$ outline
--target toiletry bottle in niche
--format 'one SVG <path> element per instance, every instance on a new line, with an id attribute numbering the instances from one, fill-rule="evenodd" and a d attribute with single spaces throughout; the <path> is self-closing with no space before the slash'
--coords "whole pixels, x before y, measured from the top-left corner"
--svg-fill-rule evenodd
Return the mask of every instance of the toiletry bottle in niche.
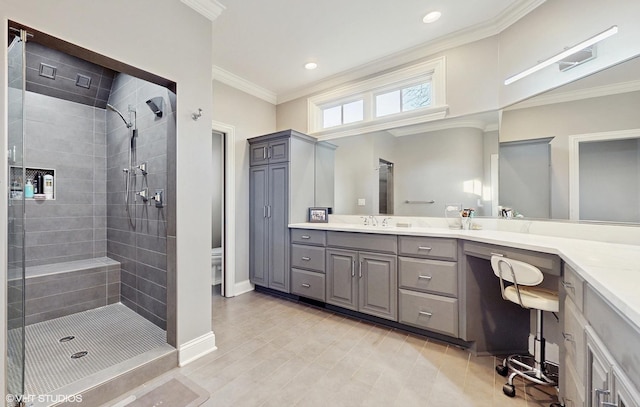
<path id="1" fill-rule="evenodd" d="M 45 198 L 48 199 L 52 199 L 54 198 L 53 193 L 54 195 L 54 178 L 51 174 L 47 174 L 43 176 L 44 182 L 44 190 Z"/>
<path id="2" fill-rule="evenodd" d="M 38 172 L 35 177 L 34 181 L 34 194 L 44 194 L 44 180 L 42 172 Z"/>
<path id="3" fill-rule="evenodd" d="M 24 194 L 25 198 L 33 198 L 34 194 L 34 187 L 31 178 L 29 178 L 26 183 L 25 185 Z"/>

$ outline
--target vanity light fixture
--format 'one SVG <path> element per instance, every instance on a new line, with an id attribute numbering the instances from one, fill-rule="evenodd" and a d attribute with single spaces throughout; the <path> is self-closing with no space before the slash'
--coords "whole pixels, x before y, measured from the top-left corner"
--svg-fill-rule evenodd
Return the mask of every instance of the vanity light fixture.
<path id="1" fill-rule="evenodd" d="M 317 63 L 313 62 L 309 62 L 304 65 L 305 69 L 309 70 L 313 70 L 317 68 Z"/>
<path id="2" fill-rule="evenodd" d="M 592 47 L 599 42 L 617 33 L 618 31 L 618 26 L 612 26 L 612 27 L 554 56 L 520 73 L 510 77 L 505 80 L 503 84 L 507 85 L 524 78 L 538 71 L 556 63 L 560 62 L 564 59 L 581 51 L 587 52 L 588 48 Z M 590 54 L 587 58 L 582 59 L 578 61 L 569 61 L 560 67 L 562 71 L 594 58 L 593 49 L 591 49 Z M 570 66 L 566 67 L 568 63 Z"/>
<path id="3" fill-rule="evenodd" d="M 434 11 L 427 13 L 423 18 L 423 22 L 427 24 L 432 23 L 440 19 L 442 13 L 438 11 Z"/>

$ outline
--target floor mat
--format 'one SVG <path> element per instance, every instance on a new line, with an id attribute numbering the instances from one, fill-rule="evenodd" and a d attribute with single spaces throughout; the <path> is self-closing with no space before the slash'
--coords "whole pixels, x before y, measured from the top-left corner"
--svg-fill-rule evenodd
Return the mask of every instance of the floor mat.
<path id="1" fill-rule="evenodd" d="M 160 406 L 183 407 L 194 407 L 199 406 L 209 398 L 209 393 L 204 389 L 185 377 L 180 375 L 158 383 L 141 395 L 139 396 L 131 396 L 117 404 L 118 407 L 143 407 Z"/>

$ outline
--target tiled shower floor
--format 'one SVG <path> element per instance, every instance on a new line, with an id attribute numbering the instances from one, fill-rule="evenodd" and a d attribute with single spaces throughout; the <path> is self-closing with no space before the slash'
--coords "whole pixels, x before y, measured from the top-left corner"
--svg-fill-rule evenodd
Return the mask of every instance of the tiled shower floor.
<path id="1" fill-rule="evenodd" d="M 51 394 L 56 390 L 144 353 L 160 347 L 166 347 L 166 332 L 122 304 L 113 304 L 107 306 L 27 326 L 26 329 L 25 394 L 40 395 Z M 18 343 L 20 332 L 16 330 L 9 330 L 9 348 L 10 358 L 14 358 L 17 352 L 15 344 Z M 76 359 L 70 358 L 73 353 L 87 351 L 87 355 Z M 73 340 L 60 343 L 60 339 L 69 336 L 74 336 Z"/>

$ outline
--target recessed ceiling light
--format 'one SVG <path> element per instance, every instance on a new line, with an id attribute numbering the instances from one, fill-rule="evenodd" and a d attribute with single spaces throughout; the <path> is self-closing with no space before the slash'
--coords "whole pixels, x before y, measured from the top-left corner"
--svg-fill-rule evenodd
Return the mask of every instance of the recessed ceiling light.
<path id="1" fill-rule="evenodd" d="M 304 65 L 305 69 L 310 70 L 316 69 L 317 67 L 317 63 L 313 62 L 309 62 Z"/>
<path id="2" fill-rule="evenodd" d="M 424 16 L 423 21 L 425 23 L 432 23 L 436 21 L 440 18 L 442 13 L 438 11 L 434 11 L 430 12 Z"/>

